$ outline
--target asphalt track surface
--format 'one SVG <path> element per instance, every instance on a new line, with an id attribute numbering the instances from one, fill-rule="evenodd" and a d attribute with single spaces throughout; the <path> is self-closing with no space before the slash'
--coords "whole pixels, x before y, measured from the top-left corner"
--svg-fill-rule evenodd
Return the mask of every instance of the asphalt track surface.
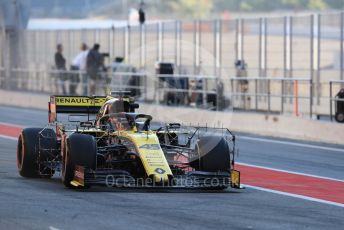
<path id="1" fill-rule="evenodd" d="M 296 229 L 341 229 L 344 225 L 344 206 L 335 205 L 301 197 L 295 197 L 269 189 L 265 191 L 248 186 L 242 190 L 235 190 L 229 189 L 223 192 L 214 192 L 175 190 L 159 190 L 94 188 L 84 191 L 77 191 L 64 188 L 58 174 L 52 180 L 42 179 L 24 179 L 18 175 L 16 167 L 16 139 L 0 137 L 0 229 L 139 229 Z M 322 177 L 344 180 L 344 146 L 293 141 L 238 134 L 238 145 L 240 152 L 238 160 L 245 168 L 245 164 L 314 175 Z M 32 127 L 45 125 L 48 114 L 44 111 L 7 107 L 0 107 L 0 122 L 15 124 L 19 126 Z"/>

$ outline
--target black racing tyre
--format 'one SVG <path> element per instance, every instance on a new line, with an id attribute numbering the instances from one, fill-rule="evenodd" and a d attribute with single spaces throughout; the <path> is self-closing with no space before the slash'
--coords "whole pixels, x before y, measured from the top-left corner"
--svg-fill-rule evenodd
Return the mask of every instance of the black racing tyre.
<path id="1" fill-rule="evenodd" d="M 50 156 L 47 151 L 41 151 L 41 154 L 39 154 L 39 146 L 42 149 L 56 149 L 56 145 L 57 145 L 55 132 L 51 129 L 33 128 L 27 128 L 23 129 L 18 139 L 17 150 L 17 167 L 20 175 L 24 177 L 38 177 L 42 174 L 38 171 L 39 169 L 39 163 L 47 159 L 48 155 Z M 54 171 L 52 168 L 49 172 L 50 172 L 49 177 L 53 175 Z M 43 175 L 43 177 L 47 177 L 47 175 Z M 40 134 L 42 138 L 39 138 Z"/>
<path id="2" fill-rule="evenodd" d="M 344 113 L 339 113 L 339 112 L 335 114 L 335 120 L 340 123 L 344 123 Z"/>
<path id="3" fill-rule="evenodd" d="M 196 146 L 196 155 L 190 161 L 190 165 L 197 170 L 201 171 L 212 172 L 230 172 L 230 150 L 227 142 L 224 137 L 216 136 L 205 136 L 201 137 Z"/>
<path id="4" fill-rule="evenodd" d="M 96 165 L 96 155 L 97 151 L 96 146 L 96 142 L 94 137 L 90 135 L 80 134 L 73 134 L 69 136 L 66 143 L 65 152 L 63 155 L 62 178 L 63 184 L 67 187 L 72 187 L 72 185 L 70 184 L 74 177 L 75 166 L 80 165 L 78 166 L 83 166 L 90 169 L 95 169 Z"/>

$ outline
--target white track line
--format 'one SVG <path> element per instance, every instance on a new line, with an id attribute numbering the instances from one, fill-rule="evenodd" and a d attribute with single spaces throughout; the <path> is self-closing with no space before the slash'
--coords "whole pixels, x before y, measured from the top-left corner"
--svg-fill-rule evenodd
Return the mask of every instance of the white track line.
<path id="1" fill-rule="evenodd" d="M 49 226 L 49 230 L 61 230 L 57 228 L 52 226 Z"/>
<path id="2" fill-rule="evenodd" d="M 12 126 L 13 127 L 22 129 L 26 127 L 14 124 L 4 122 L 0 122 L 0 125 Z"/>
<path id="3" fill-rule="evenodd" d="M 261 166 L 250 164 L 239 162 L 236 163 L 239 165 L 240 165 L 252 167 L 264 169 L 275 171 L 298 175 L 312 177 L 322 179 L 330 180 L 344 183 L 344 180 L 338 179 L 327 177 L 321 176 L 310 174 L 298 172 L 291 171 L 287 170 L 283 170 L 269 167 Z"/>
<path id="4" fill-rule="evenodd" d="M 276 140 L 261 138 L 245 136 L 238 135 L 238 139 L 242 139 L 258 141 L 263 142 L 279 144 L 290 145 L 300 147 L 310 148 L 317 149 L 332 151 L 339 152 L 343 152 L 344 154 L 344 149 L 341 148 L 327 147 L 316 145 L 299 143 L 288 141 L 284 141 Z"/>
<path id="5" fill-rule="evenodd" d="M 17 138 L 4 135 L 1 135 L 0 133 L 0 138 L 2 138 L 10 140 L 16 141 L 19 139 Z"/>
<path id="6" fill-rule="evenodd" d="M 335 202 L 329 201 L 324 200 L 310 197 L 306 196 L 300 195 L 284 192 L 279 191 L 270 189 L 262 188 L 260 187 L 243 184 L 246 187 L 261 191 L 273 193 L 281 195 L 289 196 L 291 197 L 298 198 L 310 201 L 332 205 L 344 208 L 344 204 Z"/>

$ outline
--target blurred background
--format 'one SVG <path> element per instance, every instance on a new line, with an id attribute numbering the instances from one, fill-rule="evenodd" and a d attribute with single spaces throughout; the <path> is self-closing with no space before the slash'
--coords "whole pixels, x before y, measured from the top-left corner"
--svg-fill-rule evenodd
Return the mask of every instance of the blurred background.
<path id="1" fill-rule="evenodd" d="M 167 1 L 157 0 L 145 0 L 146 10 L 148 17 L 154 19 L 173 19 L 177 18 L 184 19 L 209 19 L 222 17 L 224 20 L 242 13 L 243 15 L 268 13 L 272 14 L 289 13 L 297 13 L 307 11 L 311 11 L 338 10 L 344 7 L 344 0 L 250 0 L 171 0 Z M 136 0 L 99 0 L 95 1 L 89 0 L 71 0 L 67 1 L 61 0 L 31 0 L 31 15 L 35 18 L 59 17 L 66 18 L 87 18 L 94 17 L 99 18 L 122 19 L 126 19 L 128 10 L 131 8 L 137 9 L 140 1 Z"/>
<path id="2" fill-rule="evenodd" d="M 86 43 L 90 49 L 96 43 L 100 44 L 100 51 L 103 55 L 103 80 L 99 85 L 99 89 L 107 87 L 111 90 L 126 89 L 136 89 L 143 101 L 160 103 L 170 96 L 165 90 L 174 91 L 172 104 L 178 104 L 223 110 L 230 106 L 235 109 L 283 114 L 316 118 L 332 116 L 334 107 L 338 101 L 335 95 L 344 84 L 344 14 L 342 10 L 344 6 L 344 0 L 172 0 L 168 1 L 156 0 L 68 0 L 0 0 L 0 50 L 0 81 L 2 89 L 46 93 L 58 93 L 62 86 L 76 86 L 69 93 L 82 94 L 84 85 L 89 83 L 81 80 L 83 72 L 73 70 L 73 61 L 80 51 L 81 44 Z M 58 43 L 62 45 L 66 68 L 63 82 L 58 79 L 55 56 Z M 158 74 L 171 75 L 168 81 Z M 162 70 L 170 64 L 171 71 Z"/>

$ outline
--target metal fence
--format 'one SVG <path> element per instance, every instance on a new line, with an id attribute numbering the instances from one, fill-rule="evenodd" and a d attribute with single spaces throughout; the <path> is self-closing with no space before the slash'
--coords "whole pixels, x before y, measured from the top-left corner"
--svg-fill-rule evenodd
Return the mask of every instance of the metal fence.
<path id="1" fill-rule="evenodd" d="M 247 19 L 182 22 L 183 21 L 168 21 L 153 23 L 141 26 L 122 27 L 105 29 L 85 30 L 30 30 L 22 32 L 22 40 L 25 48 L 21 54 L 25 59 L 25 67 L 40 66 L 48 67 L 54 65 L 53 55 L 54 56 L 56 44 L 60 43 L 64 45 L 64 54 L 69 64 L 79 51 L 80 44 L 84 42 L 91 46 L 95 43 L 101 43 L 101 51 L 111 54 L 109 62 L 118 56 L 124 57 L 127 62 L 151 71 L 156 61 L 173 61 L 177 66 L 179 71 L 186 71 L 190 74 L 194 74 L 201 70 L 209 75 L 224 76 L 235 76 L 235 61 L 239 59 L 245 60 L 247 64 L 248 76 L 273 77 L 277 76 L 290 77 L 298 77 L 313 76 L 314 80 L 323 79 L 329 75 L 336 80 L 343 79 L 343 13 L 333 13 L 333 14 Z"/>
<path id="2" fill-rule="evenodd" d="M 309 78 L 297 78 L 291 79 L 278 77 L 270 78 L 253 77 L 243 78 L 239 77 L 227 78 L 221 78 L 214 76 L 176 74 L 172 75 L 166 75 L 152 74 L 145 72 L 114 72 L 110 70 L 106 72 L 99 73 L 99 81 L 96 82 L 96 87 L 95 91 L 91 92 L 92 83 L 89 81 L 86 73 L 81 71 L 68 71 L 25 69 L 11 69 L 11 79 L 5 79 L 0 69 L 0 82 L 5 83 L 12 90 L 53 94 L 86 95 L 94 94 L 99 95 L 109 94 L 112 91 L 129 91 L 140 101 L 152 103 L 176 106 L 194 107 L 213 110 L 240 110 L 261 111 L 271 113 L 276 113 L 293 114 L 297 116 L 308 116 L 311 112 L 312 107 L 310 103 L 311 84 Z M 287 84 L 294 88 L 294 94 L 283 93 L 282 95 L 280 90 Z M 259 92 L 258 86 L 262 84 L 268 85 L 266 92 Z"/>
<path id="3" fill-rule="evenodd" d="M 4 64 L 7 50 L 3 49 L 2 64 L 5 68 L 2 72 L 2 87 L 15 75 L 20 75 L 17 69 L 33 70 L 38 82 L 46 78 L 54 65 L 54 56 L 56 44 L 61 43 L 64 47 L 64 55 L 69 63 L 78 54 L 80 45 L 84 42 L 91 46 L 94 42 L 101 44 L 101 51 L 110 53 L 106 63 L 110 66 L 115 57 L 124 57 L 126 62 L 136 67 L 148 75 L 154 75 L 156 62 L 173 62 L 176 66 L 175 73 L 180 75 L 213 76 L 217 79 L 221 79 L 226 88 L 225 92 L 239 98 L 242 93 L 233 82 L 239 82 L 238 75 L 238 70 L 234 63 L 238 60 L 244 60 L 247 65 L 245 74 L 247 78 L 249 89 L 245 92 L 250 99 L 250 108 L 277 111 L 281 113 L 287 113 L 292 110 L 285 108 L 294 107 L 295 95 L 301 93 L 299 100 L 308 102 L 301 106 L 307 115 L 318 114 L 329 114 L 329 99 L 328 85 L 330 80 L 344 80 L 344 48 L 343 44 L 344 32 L 344 12 L 338 13 L 311 15 L 225 20 L 169 21 L 150 23 L 142 26 L 120 27 L 106 29 L 88 30 L 39 30 L 35 31 L 29 30 L 21 32 L 21 40 L 22 46 L 20 51 L 21 61 L 19 66 L 10 63 Z M 0 47 L 4 47 L 6 39 L 2 36 L 0 40 Z M 278 105 L 272 101 L 280 100 Z M 21 80 L 20 84 L 25 85 L 25 81 Z M 33 79 L 27 72 L 24 76 L 29 76 Z"/>

